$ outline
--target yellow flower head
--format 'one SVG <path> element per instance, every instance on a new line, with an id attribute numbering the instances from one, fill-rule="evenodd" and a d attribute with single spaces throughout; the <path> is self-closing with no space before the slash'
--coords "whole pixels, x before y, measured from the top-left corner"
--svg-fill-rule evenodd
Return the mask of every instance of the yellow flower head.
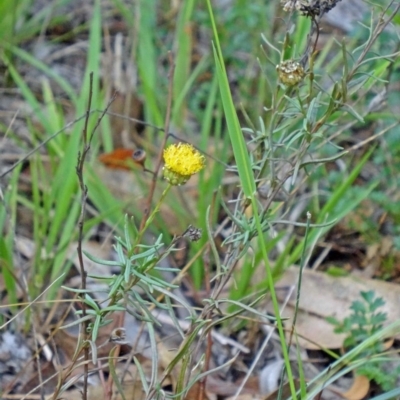
<path id="1" fill-rule="evenodd" d="M 192 145 L 184 143 L 180 143 L 171 145 L 165 149 L 163 155 L 165 164 L 164 169 L 164 177 L 173 185 L 180 185 L 186 183 L 189 178 L 194 174 L 200 171 L 205 166 L 205 159 L 203 155 L 195 149 Z"/>

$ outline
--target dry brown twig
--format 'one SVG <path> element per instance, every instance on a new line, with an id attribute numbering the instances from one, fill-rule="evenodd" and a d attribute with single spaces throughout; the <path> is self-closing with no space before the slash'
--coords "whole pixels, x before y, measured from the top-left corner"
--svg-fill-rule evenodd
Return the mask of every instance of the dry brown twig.
<path id="1" fill-rule="evenodd" d="M 93 71 L 89 78 L 89 91 L 88 106 L 85 115 L 85 122 L 82 134 L 83 144 L 82 152 L 78 154 L 76 170 L 77 175 L 81 192 L 81 209 L 78 224 L 78 244 L 77 249 L 79 266 L 81 277 L 81 289 L 86 291 L 86 282 L 87 274 L 83 260 L 83 230 L 88 190 L 85 184 L 83 171 L 87 155 L 90 149 L 93 137 L 106 113 L 115 98 L 116 94 L 111 98 L 99 118 L 90 135 L 88 133 L 88 125 L 90 116 L 92 113 L 91 107 L 93 95 Z M 83 349 L 84 355 L 83 367 L 84 365 L 83 387 L 82 394 L 83 400 L 87 400 L 89 365 L 89 347 L 88 342 L 90 338 L 90 334 L 88 331 L 89 321 L 85 320 L 86 314 L 86 304 L 82 299 L 81 303 L 83 323 L 82 321 L 82 330 L 83 340 L 80 341 L 81 348 L 76 352 L 76 360 L 72 362 L 70 367 L 67 372 L 57 385 L 57 389 L 53 395 L 53 399 L 57 399 L 62 384 L 69 375 L 68 371 L 71 372 L 76 361 Z"/>

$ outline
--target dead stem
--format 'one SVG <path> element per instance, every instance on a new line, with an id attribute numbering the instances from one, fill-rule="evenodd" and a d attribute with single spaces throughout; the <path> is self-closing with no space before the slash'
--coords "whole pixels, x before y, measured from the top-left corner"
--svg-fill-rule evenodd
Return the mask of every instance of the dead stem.
<path id="1" fill-rule="evenodd" d="M 88 189 L 84 182 L 83 170 L 87 154 L 88 154 L 94 134 L 99 126 L 101 121 L 109 107 L 115 98 L 115 95 L 111 98 L 102 114 L 100 116 L 89 137 L 88 134 L 88 125 L 91 112 L 91 107 L 93 95 L 93 72 L 91 72 L 89 79 L 89 95 L 84 127 L 82 134 L 83 142 L 83 150 L 78 155 L 76 170 L 77 175 L 81 192 L 81 208 L 78 223 L 78 241 L 77 252 L 81 277 L 81 288 L 84 292 L 86 289 L 86 284 L 87 272 L 86 272 L 83 260 L 83 230 L 85 215 L 86 205 L 88 194 Z M 88 330 L 89 322 L 86 318 L 86 304 L 82 298 L 81 304 L 82 310 L 82 330 L 83 340 L 79 344 L 83 347 L 84 355 L 84 366 L 83 385 L 82 396 L 83 400 L 87 400 L 89 365 L 89 350 L 88 341 L 90 337 Z"/>

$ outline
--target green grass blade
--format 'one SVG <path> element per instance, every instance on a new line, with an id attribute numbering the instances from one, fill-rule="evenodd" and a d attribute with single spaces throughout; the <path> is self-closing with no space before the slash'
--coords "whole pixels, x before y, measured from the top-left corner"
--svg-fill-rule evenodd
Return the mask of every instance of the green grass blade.
<path id="1" fill-rule="evenodd" d="M 213 49 L 215 59 L 217 76 L 219 84 L 224 111 L 233 150 L 233 151 L 244 193 L 247 198 L 253 197 L 256 190 L 255 184 L 250 162 L 250 158 L 248 152 L 240 126 L 236 111 L 233 102 L 227 78 L 223 64 L 214 47 Z"/>
<path id="2" fill-rule="evenodd" d="M 258 234 L 258 242 L 263 255 L 263 259 L 266 266 L 268 282 L 269 287 L 277 323 L 283 354 L 291 392 L 295 400 L 296 398 L 296 391 L 287 348 L 277 297 L 275 292 L 273 279 L 267 252 L 263 238 L 263 234 L 259 215 L 257 202 L 255 198 L 256 186 L 251 166 L 249 154 L 247 148 L 240 126 L 237 114 L 233 102 L 218 36 L 210 0 L 207 0 L 207 4 L 214 34 L 215 45 L 213 48 L 217 76 L 226 120 L 241 183 L 244 194 L 246 198 L 251 199 L 251 204 Z"/>
<path id="3" fill-rule="evenodd" d="M 50 78 L 54 80 L 60 87 L 65 93 L 71 101 L 75 103 L 77 99 L 76 93 L 72 87 L 63 77 L 56 73 L 53 69 L 49 67 L 41 61 L 36 58 L 29 53 L 22 49 L 5 43 L 5 48 L 11 52 L 15 56 L 16 56 L 38 70 L 41 71 Z"/>
<path id="4" fill-rule="evenodd" d="M 154 35 L 156 31 L 156 4 L 155 0 L 140 0 L 140 17 L 139 36 L 141 39 L 138 44 L 138 50 L 137 59 L 139 75 L 141 81 L 144 98 L 145 110 L 145 118 L 147 122 L 154 124 L 158 126 L 163 126 L 163 110 L 161 110 L 158 95 L 160 92 L 160 81 L 156 67 L 157 61 Z"/>
<path id="5" fill-rule="evenodd" d="M 252 198 L 256 192 L 256 188 L 250 162 L 250 159 L 245 141 L 241 129 L 232 97 L 226 72 L 216 27 L 210 2 L 211 1 L 207 0 L 208 7 L 213 29 L 215 44 L 213 46 L 213 50 L 216 68 L 216 72 L 219 85 L 225 115 L 234 155 L 243 189 L 244 193 L 247 198 Z"/>
<path id="6" fill-rule="evenodd" d="M 181 95 L 187 87 L 190 71 L 192 47 L 191 18 L 195 2 L 195 0 L 186 0 L 182 4 L 178 19 L 175 36 L 175 70 L 173 86 L 173 97 L 175 102 L 174 107 L 174 111 L 172 115 L 172 120 L 175 125 L 180 126 L 184 123 L 184 119 L 182 117 L 185 106 L 183 99 Z M 179 98 L 181 98 L 178 104 L 176 101 Z"/>
<path id="7" fill-rule="evenodd" d="M 9 303 L 13 304 L 17 304 L 17 295 L 15 278 L 16 274 L 13 257 L 16 221 L 17 205 L 17 200 L 18 180 L 21 168 L 19 166 L 13 173 L 8 185 L 10 189 L 6 192 L 4 197 L 0 206 L 0 232 L 4 232 L 0 239 L 0 268 L 7 293 Z"/>

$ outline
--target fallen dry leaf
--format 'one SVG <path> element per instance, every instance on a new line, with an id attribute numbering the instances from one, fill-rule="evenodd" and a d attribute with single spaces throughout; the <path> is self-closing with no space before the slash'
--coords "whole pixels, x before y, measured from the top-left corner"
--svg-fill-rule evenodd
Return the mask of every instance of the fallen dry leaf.
<path id="1" fill-rule="evenodd" d="M 334 326 L 324 319 L 329 316 L 334 317 L 341 320 L 351 314 L 350 307 L 353 301 L 360 300 L 360 291 L 374 290 L 377 296 L 382 297 L 386 303 L 380 310 L 387 313 L 386 325 L 400 318 L 400 309 L 398 305 L 400 297 L 400 286 L 393 283 L 351 276 L 341 277 L 334 277 L 322 272 L 310 270 L 304 270 L 302 280 L 299 310 L 296 325 L 296 331 L 299 336 L 299 344 L 306 349 L 331 348 L 340 348 L 345 336 L 334 333 Z M 298 280 L 299 268 L 291 267 L 284 274 L 278 283 L 278 288 L 296 286 Z M 297 290 L 295 289 L 290 298 L 287 306 L 283 311 L 282 316 L 289 319 L 285 325 L 289 328 L 293 317 Z M 283 290 L 277 290 L 279 301 L 283 302 L 287 292 Z"/>
<path id="2" fill-rule="evenodd" d="M 342 394 L 343 397 L 348 400 L 360 400 L 364 398 L 368 393 L 370 385 L 368 378 L 362 375 L 359 375 L 355 377 L 353 384 L 349 390 Z"/>

